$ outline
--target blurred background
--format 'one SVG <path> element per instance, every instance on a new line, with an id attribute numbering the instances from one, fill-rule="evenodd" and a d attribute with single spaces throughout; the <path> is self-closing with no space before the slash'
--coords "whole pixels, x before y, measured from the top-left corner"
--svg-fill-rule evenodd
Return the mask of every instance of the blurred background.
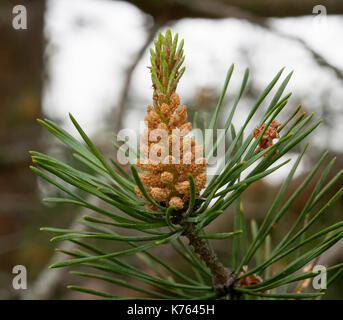
<path id="1" fill-rule="evenodd" d="M 152 95 L 150 79 L 148 49 L 156 33 L 169 27 L 185 40 L 186 72 L 179 85 L 178 92 L 191 111 L 210 112 L 215 106 L 228 68 L 234 61 L 236 69 L 224 104 L 228 107 L 239 87 L 245 68 L 249 67 L 251 75 L 247 93 L 234 120 L 236 127 L 240 125 L 254 100 L 278 71 L 283 67 L 288 71 L 295 70 L 288 88 L 293 93 L 288 110 L 289 114 L 301 103 L 305 112 L 315 112 L 315 118 L 323 118 L 322 126 L 311 136 L 311 147 L 288 193 L 297 187 L 323 150 L 329 150 L 331 157 L 338 155 L 332 174 L 343 168 L 343 25 L 343 2 L 338 0 L 317 1 L 313 0 L 162 0 L 126 1 L 104 0 L 29 0 L 15 1 L 1 0 L 0 6 L 0 299 L 86 299 L 90 296 L 67 291 L 66 285 L 73 281 L 66 270 L 49 270 L 47 266 L 60 258 L 48 240 L 50 235 L 38 231 L 40 226 L 71 227 L 82 213 L 80 209 L 64 205 L 47 205 L 40 201 L 45 196 L 58 196 L 59 192 L 39 179 L 28 169 L 30 162 L 29 150 L 40 150 L 73 164 L 72 154 L 43 130 L 35 118 L 47 117 L 76 134 L 67 117 L 70 111 L 100 148 L 109 155 L 116 152 L 111 146 L 112 133 L 122 128 L 137 128 Z M 244 199 L 246 215 L 260 222 L 290 167 L 288 167 L 249 187 Z M 25 265 L 28 271 L 28 290 L 20 291 L 12 289 L 12 268 L 16 265 Z M 24 5 L 27 11 L 27 29 L 15 29 L 12 24 L 14 16 L 13 9 L 16 4 Z M 339 243 L 321 258 L 321 263 L 328 265 L 343 261 L 343 243 Z M 323 224 L 335 222 L 342 218 L 343 199 L 322 220 Z M 229 212 L 210 228 L 224 232 L 231 230 L 232 218 Z M 294 204 L 287 218 L 292 219 L 301 209 L 311 191 L 311 185 Z M 339 279 L 324 299 L 343 299 L 343 279 Z M 218 246 L 218 252 L 224 260 L 231 254 L 227 241 L 225 246 Z M 283 224 L 286 231 L 288 226 L 286 220 Z M 108 290 L 119 290 L 115 287 Z"/>

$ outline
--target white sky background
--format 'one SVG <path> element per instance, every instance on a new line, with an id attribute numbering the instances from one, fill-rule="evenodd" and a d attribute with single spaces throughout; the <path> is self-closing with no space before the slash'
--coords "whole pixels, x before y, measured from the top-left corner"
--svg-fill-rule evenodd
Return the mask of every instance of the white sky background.
<path id="1" fill-rule="evenodd" d="M 69 131 L 73 128 L 68 121 L 68 112 L 72 113 L 89 134 L 101 130 L 102 124 L 109 109 L 115 106 L 123 85 L 123 73 L 146 38 L 146 16 L 133 6 L 126 3 L 106 0 L 49 0 L 46 15 L 46 33 L 49 43 L 46 53 L 49 58 L 47 69 L 50 81 L 44 90 L 43 107 L 47 117 L 61 120 Z M 217 20 L 197 19 L 187 19 L 177 22 L 172 28 L 173 32 L 178 32 L 180 37 L 185 39 L 186 73 L 180 82 L 178 91 L 184 100 L 191 99 L 199 87 L 210 87 L 221 88 L 228 68 L 234 61 L 236 69 L 228 92 L 237 92 L 246 66 L 251 67 L 250 76 L 261 91 L 282 67 L 286 67 L 286 74 L 292 70 L 296 71 L 286 92 L 293 91 L 293 104 L 303 103 L 306 108 L 315 111 L 321 104 L 323 95 L 330 95 L 331 107 L 338 111 L 333 120 L 332 127 L 338 134 L 343 135 L 343 114 L 342 110 L 343 92 L 342 84 L 331 71 L 319 67 L 302 47 L 293 41 L 281 39 L 273 34 L 243 21 L 232 19 Z M 339 17 L 330 17 L 323 23 L 310 16 L 301 18 L 273 19 L 273 25 L 279 30 L 300 37 L 333 64 L 343 69 L 343 43 L 342 39 L 343 19 Z M 130 89 L 135 109 L 125 115 L 124 127 L 136 128 L 145 111 L 146 104 L 150 102 L 152 93 L 150 75 L 147 68 L 149 61 L 147 53 L 136 67 Z M 339 139 L 332 139 L 330 147 L 338 151 L 343 151 L 343 145 Z M 319 142 L 321 135 L 317 135 L 311 139 Z M 239 117 L 235 121 L 236 126 L 240 124 Z M 278 176 L 282 177 L 282 170 Z"/>

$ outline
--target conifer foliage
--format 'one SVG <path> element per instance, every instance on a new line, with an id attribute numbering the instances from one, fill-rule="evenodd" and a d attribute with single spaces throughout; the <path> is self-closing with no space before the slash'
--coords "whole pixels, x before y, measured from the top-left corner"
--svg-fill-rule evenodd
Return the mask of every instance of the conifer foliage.
<path id="1" fill-rule="evenodd" d="M 283 68 L 272 80 L 249 109 L 249 114 L 237 130 L 233 124 L 237 107 L 248 83 L 249 69 L 244 72 L 240 88 L 233 100 L 224 127 L 224 134 L 216 136 L 212 147 L 208 150 L 191 137 L 192 126 L 187 117 L 187 108 L 180 105 L 180 98 L 176 91 L 180 79 L 185 71 L 184 62 L 183 40 L 179 42 L 177 33 L 174 37 L 169 29 L 164 35 L 160 33 L 151 50 L 151 75 L 153 91 L 152 105 L 147 107 L 146 135 L 141 138 L 140 151 L 129 149 L 137 154 L 137 163 L 132 164 L 130 174 L 115 160 L 105 158 L 71 114 L 70 118 L 83 140 L 79 141 L 55 123 L 46 119 L 38 122 L 72 151 L 75 158 L 83 165 L 81 170 L 48 155 L 32 151 L 33 171 L 65 194 L 64 198 L 47 198 L 43 201 L 69 204 L 90 209 L 95 214 L 83 217 L 81 222 L 89 228 L 83 231 L 45 227 L 41 229 L 55 234 L 51 242 L 71 241 L 78 246 L 73 250 L 64 252 L 67 258 L 52 265 L 51 268 L 72 267 L 71 273 L 79 277 L 95 279 L 131 289 L 132 295 L 120 295 L 121 291 L 103 292 L 92 288 L 69 285 L 70 289 L 112 299 L 140 298 L 145 299 L 242 299 L 257 298 L 282 299 L 307 299 L 320 298 L 326 291 L 304 286 L 304 281 L 317 275 L 313 269 L 314 261 L 343 237 L 343 221 L 318 229 L 312 228 L 343 194 L 343 187 L 337 188 L 343 169 L 334 176 L 329 175 L 336 158 L 327 161 L 328 155 L 326 151 L 305 178 L 289 197 L 285 197 L 289 185 L 308 147 L 303 141 L 321 124 L 312 120 L 314 114 L 301 113 L 301 106 L 291 113 L 286 108 L 290 94 L 283 94 L 292 74 L 288 74 L 279 84 Z M 293 165 L 276 195 L 272 200 L 261 224 L 247 220 L 244 214 L 242 196 L 251 184 L 273 173 L 292 159 Z M 279 219 L 289 219 L 287 213 L 294 202 L 311 182 L 318 171 L 320 176 L 304 206 L 281 241 L 274 241 L 273 233 L 277 231 Z M 231 140 L 222 160 L 223 164 L 215 176 L 209 179 L 206 173 L 207 163 L 227 135 Z M 207 226 L 220 216 L 233 214 L 234 228 L 224 233 L 206 233 Z M 219 101 L 206 129 L 215 129 L 227 89 L 234 70 L 233 64 L 228 71 Z M 226 241 L 232 239 L 231 258 L 216 255 L 211 245 L 212 240 Z M 162 246 L 179 257 L 189 267 L 186 272 L 168 258 L 159 256 L 157 248 Z M 328 286 L 343 272 L 343 263 L 327 266 Z M 150 139 L 150 132 L 157 129 L 166 132 L 166 148 L 157 147 L 159 140 Z M 280 162 L 298 145 L 302 148 L 297 157 Z M 180 140 L 180 146 L 175 150 L 182 162 L 177 163 L 171 147 L 174 140 Z M 323 206 L 323 199 L 334 186 L 338 190 Z M 282 124 L 276 119 L 282 111 L 288 117 Z M 98 198 L 103 205 L 95 205 L 90 198 Z M 247 129 L 252 123 L 256 130 Z M 270 268 L 277 264 L 283 268 Z"/>

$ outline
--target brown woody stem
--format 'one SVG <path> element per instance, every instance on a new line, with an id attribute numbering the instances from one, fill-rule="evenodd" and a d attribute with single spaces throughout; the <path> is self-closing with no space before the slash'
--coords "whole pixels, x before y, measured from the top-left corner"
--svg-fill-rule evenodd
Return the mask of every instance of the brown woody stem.
<path id="1" fill-rule="evenodd" d="M 195 227 L 194 223 L 188 223 L 184 235 L 189 239 L 189 245 L 193 247 L 195 253 L 199 255 L 200 257 L 205 263 L 210 270 L 212 275 L 212 283 L 214 291 L 216 292 L 218 296 L 223 296 L 231 293 L 232 289 L 235 279 L 235 275 L 230 269 L 225 267 L 218 259 L 216 255 L 210 250 L 205 240 L 201 238 L 194 234 Z"/>

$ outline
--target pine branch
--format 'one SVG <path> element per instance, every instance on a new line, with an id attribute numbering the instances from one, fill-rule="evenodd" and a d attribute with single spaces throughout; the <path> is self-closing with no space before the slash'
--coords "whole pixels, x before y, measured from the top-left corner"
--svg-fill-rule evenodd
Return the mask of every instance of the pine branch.
<path id="1" fill-rule="evenodd" d="M 77 205 L 93 210 L 103 217 L 84 216 L 84 223 L 91 231 L 82 231 L 75 229 L 41 228 L 45 231 L 59 234 L 50 241 L 69 241 L 79 247 L 60 251 L 72 258 L 54 263 L 51 268 L 83 265 L 96 271 L 106 271 L 109 275 L 101 276 L 94 273 L 74 272 L 74 275 L 105 281 L 134 289 L 138 292 L 167 299 L 212 299 L 227 296 L 232 299 L 250 297 L 289 299 L 310 299 L 322 296 L 324 292 L 297 293 L 291 292 L 275 293 L 275 290 L 298 281 L 299 287 L 316 275 L 313 271 L 308 271 L 306 266 L 320 257 L 343 238 L 343 220 L 311 233 L 312 227 L 343 195 L 342 187 L 318 209 L 322 199 L 343 175 L 343 169 L 327 181 L 336 158 L 326 163 L 327 151 L 295 191 L 285 200 L 284 195 L 307 149 L 307 144 L 298 157 L 267 212 L 261 225 L 252 220 L 250 237 L 241 197 L 250 185 L 273 173 L 292 159 L 276 164 L 278 160 L 299 144 L 318 127 L 321 121 L 311 123 L 312 115 L 299 114 L 299 107 L 289 116 L 283 125 L 276 118 L 286 107 L 290 94 L 283 93 L 293 73 L 287 75 L 275 92 L 267 107 L 262 105 L 282 76 L 282 68 L 257 99 L 239 130 L 234 129 L 233 123 L 236 109 L 246 86 L 249 72 L 245 72 L 241 86 L 225 125 L 225 135 L 230 126 L 232 141 L 223 158 L 223 167 L 206 186 L 206 169 L 208 161 L 224 136 L 218 136 L 209 152 L 204 152 L 194 139 L 188 136 L 192 126 L 187 120 L 187 107 L 180 105 L 180 98 L 176 92 L 177 85 L 183 73 L 183 42 L 178 46 L 178 38 L 168 30 L 165 35 L 160 34 L 154 44 L 156 49 L 151 51 L 151 73 L 153 85 L 153 106 L 148 106 L 145 119 L 148 132 L 156 129 L 165 130 L 168 137 L 165 157 L 159 162 L 151 161 L 150 156 L 155 147 L 155 140 L 143 139 L 136 167 L 132 164 L 132 176 L 119 169 L 119 164 L 112 159 L 108 162 L 74 118 L 70 118 L 83 140 L 83 144 L 50 120 L 39 120 L 42 125 L 76 153 L 74 157 L 94 173 L 74 168 L 54 158 L 38 152 L 31 152 L 33 163 L 37 166 L 30 169 L 66 194 L 65 198 L 48 198 L 47 201 Z M 306 203 L 282 240 L 274 244 L 272 231 L 322 166 L 325 166 Z M 183 274 L 149 250 L 166 244 L 174 249 L 193 271 L 195 278 Z M 231 268 L 227 268 L 221 263 L 208 240 L 223 240 L 233 236 L 233 252 Z M 235 213 L 233 232 L 206 234 L 204 229 L 220 216 L 227 213 L 229 206 Z M 215 128 L 234 69 L 233 64 L 228 71 L 217 107 L 207 129 Z M 180 136 L 182 143 L 188 141 L 191 148 L 185 151 L 179 144 L 178 149 L 183 163 L 170 162 L 172 155 L 169 142 Z M 97 239 L 100 246 L 105 241 L 125 243 L 127 247 L 110 251 L 95 246 L 86 239 Z M 124 258 L 135 255 L 158 275 L 152 275 L 127 262 Z M 110 298 L 117 299 L 118 295 L 70 285 L 70 289 Z M 342 264 L 329 266 L 328 271 L 336 271 L 329 283 L 333 282 L 341 273 Z M 142 285 L 152 286 L 151 290 L 116 277 L 134 279 Z M 271 274 L 271 265 L 282 262 L 285 267 Z M 83 194 L 91 195 L 99 201 L 99 205 L 90 202 Z M 254 132 L 247 132 L 247 127 L 253 120 L 256 126 Z M 196 150 L 199 146 L 201 156 L 196 163 Z M 180 236 L 185 236 L 189 242 L 188 246 L 183 243 Z M 257 119 L 257 110 L 263 109 L 263 114 Z M 106 203 L 110 209 L 101 207 L 100 203 Z M 117 227 L 121 234 L 114 231 L 110 227 Z M 75 188 L 82 191 L 81 195 L 74 192 Z M 121 142 L 133 150 L 127 141 Z M 135 229 L 135 235 L 125 233 Z"/>

